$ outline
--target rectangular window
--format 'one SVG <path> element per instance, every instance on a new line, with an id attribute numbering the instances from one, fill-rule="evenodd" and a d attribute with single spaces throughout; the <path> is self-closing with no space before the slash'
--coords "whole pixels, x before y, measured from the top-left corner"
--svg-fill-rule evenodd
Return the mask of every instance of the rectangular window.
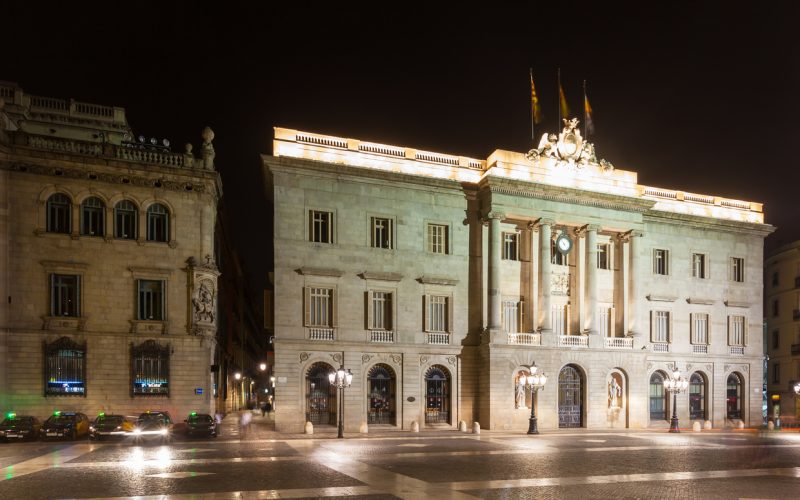
<path id="1" fill-rule="evenodd" d="M 599 334 L 603 337 L 615 337 L 615 308 L 611 307 L 601 307 L 600 311 Z"/>
<path id="2" fill-rule="evenodd" d="M 449 332 L 449 297 L 438 295 L 429 295 L 427 302 L 427 318 L 426 332 L 438 332 L 440 333 Z"/>
<path id="3" fill-rule="evenodd" d="M 652 316 L 652 342 L 661 343 L 667 343 L 670 339 L 669 331 L 670 327 L 670 313 L 667 311 L 653 311 Z"/>
<path id="4" fill-rule="evenodd" d="M 694 253 L 692 256 L 692 276 L 696 278 L 708 278 L 707 271 L 706 254 Z"/>
<path id="5" fill-rule="evenodd" d="M 668 265 L 669 251 L 664 249 L 654 249 L 653 254 L 653 273 L 659 275 L 669 275 L 669 270 Z"/>
<path id="6" fill-rule="evenodd" d="M 780 331 L 775 329 L 772 333 L 772 348 L 775 349 L 779 349 L 780 347 Z"/>
<path id="7" fill-rule="evenodd" d="M 744 282 L 744 259 L 742 258 L 732 257 L 730 262 L 731 268 L 731 275 L 730 280 L 736 282 Z"/>
<path id="8" fill-rule="evenodd" d="M 137 279 L 138 297 L 138 315 L 136 319 L 146 321 L 165 321 L 164 304 L 164 299 L 165 295 L 164 290 L 165 286 L 165 282 L 160 280 L 151 280 Z"/>
<path id="9" fill-rule="evenodd" d="M 314 210 L 309 210 L 309 237 L 311 242 L 324 243 L 333 243 L 333 213 L 331 212 Z"/>
<path id="10" fill-rule="evenodd" d="M 369 305 L 371 316 L 369 319 L 369 329 L 374 330 L 392 330 L 392 292 L 374 291 L 370 292 L 371 300 Z"/>
<path id="11" fill-rule="evenodd" d="M 774 272 L 772 276 L 772 285 L 773 287 L 778 286 L 779 282 L 779 274 L 778 272 Z"/>
<path id="12" fill-rule="evenodd" d="M 780 383 L 780 364 L 778 363 L 774 363 L 773 366 L 773 377 L 772 382 L 776 384 Z"/>
<path id="13" fill-rule="evenodd" d="M 45 395 L 73 395 L 84 396 L 86 392 L 86 354 L 85 345 L 81 346 L 75 343 L 66 336 L 54 342 L 44 346 L 44 361 Z"/>
<path id="14" fill-rule="evenodd" d="M 104 218 L 105 208 L 101 201 L 96 197 L 92 197 L 83 202 L 81 213 L 81 234 L 89 236 L 104 236 Z"/>
<path id="15" fill-rule="evenodd" d="M 170 351 L 169 346 L 163 346 L 152 340 L 148 340 L 138 346 L 132 346 L 131 355 L 131 371 L 132 377 L 131 393 L 135 396 L 154 395 L 169 396 L 169 371 Z"/>
<path id="16" fill-rule="evenodd" d="M 74 275 L 51 274 L 51 305 L 50 316 L 80 317 L 80 276 Z"/>
<path id="17" fill-rule="evenodd" d="M 519 234 L 517 233 L 503 232 L 503 253 L 502 258 L 505 260 L 519 260 Z"/>
<path id="18" fill-rule="evenodd" d="M 779 303 L 778 299 L 774 299 L 772 303 L 772 315 L 775 317 L 779 316 Z"/>
<path id="19" fill-rule="evenodd" d="M 449 254 L 449 249 L 448 226 L 440 224 L 431 224 L 433 223 L 427 225 L 427 234 L 428 240 L 427 249 L 429 252 L 441 254 Z"/>
<path id="20" fill-rule="evenodd" d="M 564 266 L 568 265 L 568 260 L 567 255 L 562 253 L 557 249 L 556 244 L 554 239 L 551 243 L 551 263 L 557 265 L 564 265 Z"/>
<path id="21" fill-rule="evenodd" d="M 386 218 L 371 217 L 371 247 L 376 248 L 390 249 L 394 248 L 392 233 L 393 228 L 392 219 Z"/>
<path id="22" fill-rule="evenodd" d="M 306 307 L 306 326 L 329 328 L 333 326 L 333 300 L 334 290 L 330 288 L 309 287 L 307 290 L 308 301 Z"/>
<path id="23" fill-rule="evenodd" d="M 744 316 L 731 316 L 729 322 L 729 345 L 734 346 L 745 346 L 745 320 Z"/>
<path id="24" fill-rule="evenodd" d="M 552 330 L 555 335 L 569 335 L 569 305 L 554 305 L 551 310 L 551 316 Z"/>
<path id="25" fill-rule="evenodd" d="M 600 269 L 608 270 L 611 268 L 610 263 L 610 245 L 605 243 L 597 244 L 597 268 Z"/>
<path id="26" fill-rule="evenodd" d="M 520 315 L 520 302 L 511 300 L 513 301 L 503 301 L 503 325 L 505 332 L 510 334 L 519 333 Z"/>
<path id="27" fill-rule="evenodd" d="M 708 328 L 709 324 L 708 320 L 709 318 L 707 313 L 692 313 L 691 316 L 692 325 L 691 338 L 691 343 L 694 344 L 704 345 L 708 344 Z"/>

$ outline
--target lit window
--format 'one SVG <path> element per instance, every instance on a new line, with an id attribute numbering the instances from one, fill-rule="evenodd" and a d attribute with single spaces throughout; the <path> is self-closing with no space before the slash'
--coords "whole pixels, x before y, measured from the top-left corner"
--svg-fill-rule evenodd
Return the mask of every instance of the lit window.
<path id="1" fill-rule="evenodd" d="M 448 226 L 441 224 L 431 224 L 433 223 L 427 225 L 427 250 L 432 253 L 445 254 L 449 254 Z"/>
<path id="2" fill-rule="evenodd" d="M 169 240 L 169 211 L 164 205 L 156 203 L 150 206 L 147 210 L 147 241 L 168 242 Z"/>
<path id="3" fill-rule="evenodd" d="M 76 317 L 80 317 L 80 276 L 76 275 L 51 274 L 51 308 L 50 312 L 51 316 Z"/>
<path id="4" fill-rule="evenodd" d="M 503 239 L 503 250 L 502 259 L 507 260 L 519 260 L 519 233 L 504 232 L 502 233 Z"/>
<path id="5" fill-rule="evenodd" d="M 46 228 L 47 232 L 62 233 L 70 234 L 71 230 L 71 203 L 69 198 L 65 195 L 61 193 L 55 193 L 47 199 L 47 215 Z"/>
<path id="6" fill-rule="evenodd" d="M 324 211 L 310 210 L 309 213 L 309 238 L 311 242 L 324 243 L 333 243 L 333 213 Z"/>
<path id="7" fill-rule="evenodd" d="M 151 280 L 137 279 L 138 295 L 138 314 L 137 319 L 145 321 L 164 321 L 165 317 L 164 306 L 164 292 L 165 282 L 158 280 Z"/>
<path id="8" fill-rule="evenodd" d="M 731 266 L 731 281 L 738 282 L 744 282 L 744 259 L 742 258 L 732 257 L 730 262 Z"/>
<path id="9" fill-rule="evenodd" d="M 51 395 L 66 396 L 70 395 L 84 396 L 86 389 L 86 345 L 79 345 L 67 337 L 63 337 L 53 342 L 44 346 L 44 365 L 45 395 Z"/>
<path id="10" fill-rule="evenodd" d="M 104 236 L 105 232 L 105 205 L 98 197 L 90 197 L 83 201 L 81 208 L 81 234 L 88 236 Z"/>
<path id="11" fill-rule="evenodd" d="M 696 278 L 708 278 L 707 271 L 706 254 L 694 253 L 692 256 L 692 276 Z"/>
<path id="12" fill-rule="evenodd" d="M 392 233 L 392 219 L 387 218 L 371 217 L 371 246 L 374 248 L 390 249 L 394 248 Z"/>
<path id="13" fill-rule="evenodd" d="M 691 344 L 708 345 L 708 314 L 704 313 L 692 313 L 692 321 Z"/>
<path id="14" fill-rule="evenodd" d="M 137 346 L 131 348 L 131 372 L 132 376 L 131 387 L 131 393 L 136 396 L 151 395 L 169 396 L 169 373 L 170 349 L 168 345 L 163 346 L 152 340 L 148 340 Z"/>
<path id="15" fill-rule="evenodd" d="M 652 316 L 652 326 L 651 324 L 652 336 L 651 341 L 657 343 L 667 343 L 670 339 L 670 313 L 667 311 L 653 311 Z"/>
<path id="16" fill-rule="evenodd" d="M 123 200 L 116 204 L 114 211 L 115 213 L 115 232 L 114 236 L 119 239 L 128 239 L 133 240 L 137 239 L 137 226 L 138 214 L 136 206 L 131 202 L 127 200 Z"/>
<path id="17" fill-rule="evenodd" d="M 610 270 L 610 245 L 606 243 L 602 243 L 597 245 L 597 268 L 599 269 Z"/>
<path id="18" fill-rule="evenodd" d="M 669 255 L 669 251 L 662 249 L 654 249 L 653 254 L 653 273 L 659 275 L 668 275 L 669 273 L 668 261 Z"/>

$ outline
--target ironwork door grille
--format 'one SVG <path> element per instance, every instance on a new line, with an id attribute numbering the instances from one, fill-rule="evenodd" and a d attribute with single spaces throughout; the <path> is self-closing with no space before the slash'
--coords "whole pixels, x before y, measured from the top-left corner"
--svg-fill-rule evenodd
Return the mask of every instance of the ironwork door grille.
<path id="1" fill-rule="evenodd" d="M 337 404 L 336 395 L 336 388 L 329 383 L 328 374 L 334 370 L 327 365 L 319 366 L 314 365 L 306 378 L 306 421 L 310 421 L 313 425 L 334 425 L 337 423 L 336 418 Z"/>
<path id="2" fill-rule="evenodd" d="M 559 428 L 576 428 L 582 426 L 582 383 L 580 375 L 575 368 L 568 366 L 562 369 L 559 375 Z"/>

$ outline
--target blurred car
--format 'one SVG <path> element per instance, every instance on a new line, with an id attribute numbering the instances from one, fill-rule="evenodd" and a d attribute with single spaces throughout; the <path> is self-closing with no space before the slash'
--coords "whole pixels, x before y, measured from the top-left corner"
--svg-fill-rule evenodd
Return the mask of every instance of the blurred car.
<path id="1" fill-rule="evenodd" d="M 124 416 L 120 415 L 108 415 L 104 413 L 100 413 L 90 425 L 89 430 L 89 435 L 90 439 L 102 440 L 111 437 L 124 437 L 131 434 L 135 427 L 134 423 Z"/>
<path id="2" fill-rule="evenodd" d="M 164 411 L 148 411 L 140 415 L 132 432 L 135 443 L 140 443 L 144 441 L 159 440 L 166 443 L 172 439 L 173 422 L 168 412 Z"/>
<path id="3" fill-rule="evenodd" d="M 208 414 L 199 414 L 196 412 L 192 412 L 185 421 L 185 432 L 187 437 L 198 436 L 204 436 L 217 437 L 219 432 L 218 429 L 218 424 L 212 416 Z"/>
<path id="4" fill-rule="evenodd" d="M 75 440 L 80 437 L 87 436 L 89 432 L 89 419 L 85 414 L 78 412 L 71 412 L 57 411 L 43 423 L 40 430 L 40 434 L 44 440 L 51 438 L 67 438 Z"/>
<path id="5" fill-rule="evenodd" d="M 0 424 L 0 439 L 6 442 L 14 440 L 33 440 L 38 439 L 39 433 L 42 425 L 38 418 L 31 416 L 19 416 L 12 412 L 6 414 L 6 418 Z"/>

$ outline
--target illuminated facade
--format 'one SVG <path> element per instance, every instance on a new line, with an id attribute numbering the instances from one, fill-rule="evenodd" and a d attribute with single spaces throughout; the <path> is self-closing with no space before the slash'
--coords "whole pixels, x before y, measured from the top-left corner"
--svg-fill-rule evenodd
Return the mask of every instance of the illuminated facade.
<path id="1" fill-rule="evenodd" d="M 328 372 L 342 365 L 354 374 L 352 386 L 344 390 L 346 431 L 357 431 L 362 423 L 412 428 L 451 427 L 477 420 L 485 429 L 527 430 L 532 396 L 520 383 L 532 362 L 550 378 L 535 400 L 541 429 L 666 427 L 673 408 L 662 383 L 677 367 L 690 382 L 688 391 L 678 396 L 677 413 L 684 427 L 697 420 L 717 427 L 761 424 L 763 238 L 774 229 L 764 222 L 761 204 L 639 185 L 636 172 L 621 170 L 595 157 L 594 146 L 582 140 L 574 119 L 558 134 L 545 135 L 538 147 L 526 154 L 497 150 L 484 160 L 276 128 L 272 156 L 263 156 L 268 195 L 274 204 L 274 315 L 277 430 L 299 432 L 305 420 L 321 426 L 336 423 L 336 393 L 326 381 Z"/>
<path id="2" fill-rule="evenodd" d="M 765 286 L 766 350 L 768 355 L 767 394 L 769 405 L 769 419 L 774 420 L 779 416 L 784 424 L 792 420 L 796 423 L 800 412 L 800 395 L 796 395 L 794 388 L 800 381 L 800 240 L 776 249 L 766 259 L 764 280 Z"/>
<path id="3" fill-rule="evenodd" d="M 122 108 L 30 95 L 14 83 L 0 81 L 0 293 L 0 409 L 44 417 L 56 409 L 80 411 L 92 416 L 102 411 L 130 415 L 149 409 L 170 410 L 175 418 L 196 411 L 214 411 L 214 386 L 210 367 L 214 361 L 216 334 L 217 269 L 214 259 L 214 229 L 221 182 L 214 168 L 213 132 L 206 128 L 201 158 L 185 153 L 171 153 L 167 144 L 135 139 Z"/>

